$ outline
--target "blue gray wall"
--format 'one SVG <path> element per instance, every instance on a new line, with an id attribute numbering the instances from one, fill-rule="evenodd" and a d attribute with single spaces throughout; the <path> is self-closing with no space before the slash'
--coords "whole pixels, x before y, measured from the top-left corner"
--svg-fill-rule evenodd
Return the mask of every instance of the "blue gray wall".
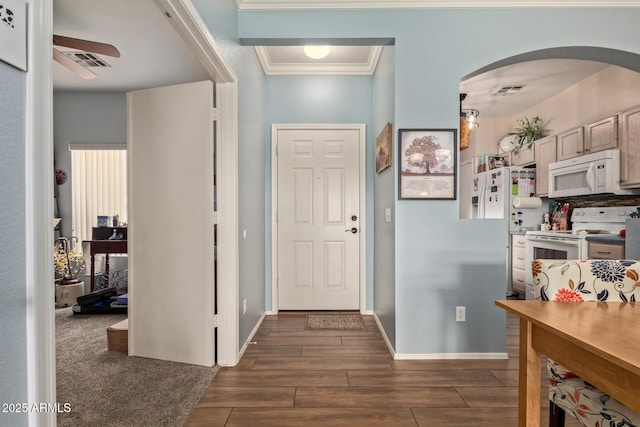
<path id="1" fill-rule="evenodd" d="M 367 142 L 366 153 L 367 199 L 366 238 L 369 243 L 366 249 L 367 265 L 367 309 L 373 310 L 373 271 L 372 267 L 373 251 L 373 191 L 372 180 L 374 173 L 373 161 L 375 137 L 372 125 L 372 107 L 373 103 L 372 80 L 371 76 L 268 76 L 266 82 L 266 98 L 265 137 L 267 144 L 267 150 L 265 158 L 265 185 L 264 190 L 267 208 L 265 213 L 267 229 L 267 281 L 266 290 L 267 308 L 271 307 L 271 204 L 271 125 L 275 123 L 362 123 L 366 124 Z"/>
<path id="2" fill-rule="evenodd" d="M 0 296 L 0 313 L 2 313 L 0 331 L 0 346 L 2 353 L 0 360 L 0 403 L 16 403 L 27 402 L 26 286 L 25 208 L 25 78 L 26 74 L 4 63 L 0 62 L 0 139 L 0 201 L 0 236 Z M 0 424 L 5 425 L 20 426 L 27 425 L 27 415 L 23 413 L 1 413 Z"/>
<path id="3" fill-rule="evenodd" d="M 374 236 L 374 310 L 387 335 L 391 345 L 395 347 L 395 318 L 396 314 L 395 281 L 395 222 L 396 176 L 394 167 L 390 167 L 379 174 L 375 175 L 374 185 L 375 189 L 375 204 L 374 217 L 375 223 Z M 394 123 L 395 99 L 395 48 L 391 46 L 385 46 L 381 55 L 374 76 L 373 96 L 374 118 L 374 129 L 378 134 L 389 121 L 392 125 L 392 163 L 396 161 L 396 140 L 397 130 Z M 391 221 L 387 222 L 385 218 L 385 209 L 391 209 Z"/>
<path id="4" fill-rule="evenodd" d="M 127 139 L 126 128 L 126 93 L 90 92 L 54 92 L 53 100 L 54 136 L 54 158 L 55 168 L 66 170 L 68 178 L 67 182 L 56 187 L 58 192 L 58 203 L 59 215 L 62 219 L 61 226 L 61 235 L 69 237 L 75 234 L 72 230 L 72 188 L 73 176 L 71 172 L 71 154 L 68 148 L 69 144 L 76 143 L 88 144 L 93 143 L 105 144 L 110 143 L 125 144 Z"/>
<path id="5" fill-rule="evenodd" d="M 281 38 L 323 38 L 336 39 L 390 37 L 395 39 L 395 128 L 458 128 L 459 84 L 461 78 L 486 65 L 507 57 L 543 48 L 580 45 L 609 47 L 639 53 L 640 9 L 611 8 L 495 9 L 482 9 L 255 11 L 239 11 L 239 38 L 259 42 Z M 395 239 L 396 353 L 411 355 L 449 353 L 488 353 L 505 351 L 505 314 L 495 307 L 493 301 L 505 297 L 507 230 L 497 221 L 459 221 L 457 201 L 401 201 L 395 200 Z M 456 305 L 467 305 L 467 323 L 455 323 Z"/>

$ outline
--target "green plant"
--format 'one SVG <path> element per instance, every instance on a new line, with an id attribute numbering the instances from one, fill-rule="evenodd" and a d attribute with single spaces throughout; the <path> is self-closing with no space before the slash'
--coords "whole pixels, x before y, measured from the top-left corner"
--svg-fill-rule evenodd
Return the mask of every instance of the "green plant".
<path id="1" fill-rule="evenodd" d="M 78 275 L 85 267 L 85 262 L 84 257 L 81 251 L 77 251 L 76 248 L 78 241 L 77 237 L 67 238 L 63 237 L 55 240 L 54 245 L 54 265 L 56 273 L 62 277 L 61 284 L 66 285 L 82 282 L 78 279 Z"/>
<path id="2" fill-rule="evenodd" d="M 545 121 L 538 116 L 535 116 L 530 119 L 526 117 L 518 120 L 518 126 L 513 130 L 517 137 L 518 146 L 513 150 L 517 153 L 519 150 L 529 148 L 535 140 L 548 136 L 550 132 Z"/>

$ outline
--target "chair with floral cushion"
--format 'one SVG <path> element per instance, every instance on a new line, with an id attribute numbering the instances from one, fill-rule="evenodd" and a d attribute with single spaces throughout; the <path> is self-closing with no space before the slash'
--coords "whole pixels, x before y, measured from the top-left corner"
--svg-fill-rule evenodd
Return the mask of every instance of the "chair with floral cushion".
<path id="1" fill-rule="evenodd" d="M 571 302 L 600 301 L 635 302 L 640 296 L 640 261 L 624 260 L 533 260 L 532 265 L 534 292 L 536 300 L 550 301 L 550 300 Z M 640 427 L 640 414 L 631 410 L 552 360 L 548 360 L 548 364 L 550 411 L 549 426 L 563 427 L 566 411 L 585 426 L 600 427 Z"/>

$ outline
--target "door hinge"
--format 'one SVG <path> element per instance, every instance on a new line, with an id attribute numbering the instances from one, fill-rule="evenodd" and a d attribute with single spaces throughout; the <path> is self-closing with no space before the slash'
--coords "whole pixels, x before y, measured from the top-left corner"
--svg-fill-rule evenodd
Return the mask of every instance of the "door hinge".
<path id="1" fill-rule="evenodd" d="M 213 220 L 215 226 L 221 222 L 221 215 L 219 212 L 215 211 L 213 213 Z"/>
<path id="2" fill-rule="evenodd" d="M 221 326 L 221 319 L 219 314 L 215 314 L 213 317 L 213 321 L 214 327 L 218 327 Z"/>
<path id="3" fill-rule="evenodd" d="M 211 116 L 213 121 L 216 121 L 220 119 L 220 111 L 218 108 L 214 107 L 212 107 L 211 112 Z"/>
<path id="4" fill-rule="evenodd" d="M 276 142 L 275 149 L 275 155 L 278 156 L 278 145 Z"/>

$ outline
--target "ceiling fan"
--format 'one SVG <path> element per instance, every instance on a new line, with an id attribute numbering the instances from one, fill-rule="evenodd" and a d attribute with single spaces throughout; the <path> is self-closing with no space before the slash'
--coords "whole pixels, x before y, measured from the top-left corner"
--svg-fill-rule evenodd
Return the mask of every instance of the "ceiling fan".
<path id="1" fill-rule="evenodd" d="M 96 77 L 95 73 L 87 68 L 89 66 L 110 66 L 94 54 L 98 54 L 118 58 L 120 57 L 120 53 L 117 48 L 109 44 L 56 35 L 53 35 L 53 59 L 83 79 L 92 79 Z M 65 47 L 80 51 L 74 52 L 70 55 L 60 51 L 55 46 Z"/>

